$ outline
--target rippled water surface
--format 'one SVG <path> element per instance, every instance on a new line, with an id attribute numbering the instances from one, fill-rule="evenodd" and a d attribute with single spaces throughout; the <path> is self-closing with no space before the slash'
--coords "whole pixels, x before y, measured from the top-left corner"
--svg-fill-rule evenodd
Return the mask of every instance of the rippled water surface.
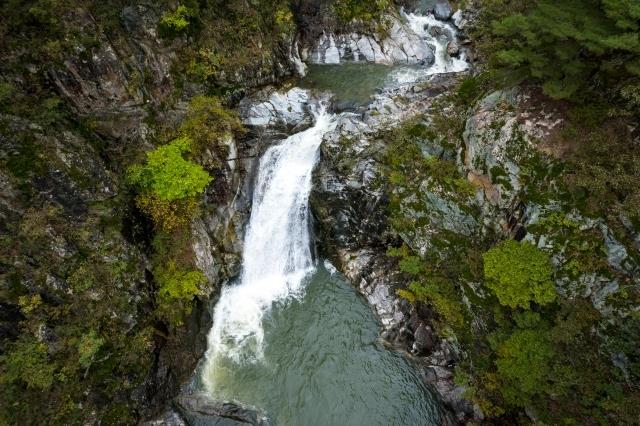
<path id="1" fill-rule="evenodd" d="M 378 326 L 371 310 L 354 289 L 339 276 L 321 266 L 304 285 L 304 294 L 297 299 L 293 297 L 277 302 L 263 319 L 264 339 L 264 359 L 258 362 L 238 363 L 229 358 L 220 358 L 208 374 L 215 375 L 216 388 L 214 397 L 232 399 L 254 405 L 266 411 L 278 425 L 439 425 L 439 410 L 430 393 L 401 355 L 385 349 L 378 341 Z"/>
<path id="2" fill-rule="evenodd" d="M 327 90 L 333 93 L 338 101 L 352 102 L 358 105 L 366 104 L 377 89 L 384 87 L 388 81 L 393 68 L 385 65 L 362 63 L 347 63 L 338 65 L 309 65 L 307 75 L 300 82 L 300 87 L 312 89 Z"/>

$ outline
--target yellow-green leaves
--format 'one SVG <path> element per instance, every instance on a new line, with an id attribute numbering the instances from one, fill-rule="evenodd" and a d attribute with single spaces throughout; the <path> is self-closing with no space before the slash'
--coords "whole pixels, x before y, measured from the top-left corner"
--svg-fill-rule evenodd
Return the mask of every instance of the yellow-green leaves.
<path id="1" fill-rule="evenodd" d="M 556 296 L 555 288 L 552 279 L 553 270 L 548 255 L 530 243 L 522 243 L 512 240 L 507 240 L 492 248 L 483 255 L 484 261 L 484 272 L 487 286 L 493 290 L 501 304 L 513 308 L 520 307 L 528 309 L 532 301 L 538 304 L 543 305 L 552 302 Z"/>
<path id="2" fill-rule="evenodd" d="M 197 195 L 203 192 L 206 186 L 212 179 L 202 167 L 188 160 L 184 159 L 183 155 L 191 150 L 191 140 L 186 137 L 181 137 L 148 153 L 146 165 L 141 166 L 137 165 L 132 167 L 129 172 L 129 178 L 132 183 L 140 187 L 142 193 L 155 195 L 163 200 L 172 201 Z"/>

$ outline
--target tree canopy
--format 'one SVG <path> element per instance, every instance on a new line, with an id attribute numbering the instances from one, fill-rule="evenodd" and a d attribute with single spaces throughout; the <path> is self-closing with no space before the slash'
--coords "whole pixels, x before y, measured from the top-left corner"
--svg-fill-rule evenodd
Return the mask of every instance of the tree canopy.
<path id="1" fill-rule="evenodd" d="M 492 248 L 483 255 L 484 263 L 484 272 L 487 286 L 493 290 L 501 304 L 514 308 L 518 307 L 529 308 L 532 301 L 541 305 L 552 302 L 556 296 L 554 285 L 551 279 L 553 271 L 548 255 L 530 243 L 522 243 L 512 240 L 507 240 Z"/>

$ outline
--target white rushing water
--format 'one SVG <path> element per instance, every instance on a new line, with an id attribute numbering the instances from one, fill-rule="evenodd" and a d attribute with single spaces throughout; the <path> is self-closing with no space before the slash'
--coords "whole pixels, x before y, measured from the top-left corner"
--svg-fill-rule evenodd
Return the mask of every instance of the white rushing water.
<path id="1" fill-rule="evenodd" d="M 254 362 L 262 358 L 264 333 L 261 320 L 273 303 L 291 296 L 301 296 L 303 280 L 314 268 L 309 230 L 309 212 L 308 199 L 312 184 L 312 173 L 319 156 L 319 147 L 324 135 L 336 126 L 334 117 L 320 107 L 313 127 L 289 137 L 277 145 L 270 148 L 261 158 L 253 198 L 252 211 L 245 237 L 243 256 L 243 268 L 238 283 L 224 288 L 214 311 L 213 325 L 208 337 L 208 347 L 203 377 L 209 392 L 214 393 L 216 360 L 223 356 L 237 363 Z"/>
<path id="2" fill-rule="evenodd" d="M 457 31 L 455 27 L 449 23 L 438 20 L 432 14 L 424 15 L 420 15 L 412 13 L 407 14 L 402 11 L 402 15 L 413 31 L 429 44 L 434 47 L 434 54 L 435 58 L 434 62 L 431 66 L 424 68 L 408 68 L 404 67 L 394 72 L 391 78 L 397 83 L 401 84 L 412 83 L 425 76 L 437 74 L 465 71 L 469 66 L 466 60 L 464 52 L 460 52 L 459 57 L 451 57 L 447 52 L 447 46 L 450 41 L 457 41 Z"/>

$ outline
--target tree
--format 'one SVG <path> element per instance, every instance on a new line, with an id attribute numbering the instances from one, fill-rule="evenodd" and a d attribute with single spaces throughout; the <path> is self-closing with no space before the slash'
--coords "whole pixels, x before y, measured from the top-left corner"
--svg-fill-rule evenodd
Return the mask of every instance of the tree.
<path id="1" fill-rule="evenodd" d="M 0 377 L 0 382 L 6 381 L 11 383 L 19 381 L 25 383 L 28 388 L 34 388 L 44 390 L 50 388 L 54 381 L 55 364 L 51 363 L 49 359 L 46 344 L 22 339 L 17 342 L 12 350 L 5 355 L 0 357 L 0 361 L 4 364 L 3 373 Z"/>
<path id="2" fill-rule="evenodd" d="M 183 155 L 191 151 L 191 140 L 187 137 L 180 137 L 167 144 L 147 153 L 147 162 L 144 166 L 136 165 L 129 170 L 129 178 L 132 183 L 138 186 L 143 194 L 152 194 L 166 201 L 173 201 L 198 195 L 203 192 L 205 187 L 213 180 L 202 167 L 188 160 L 184 159 Z"/>
<path id="3" fill-rule="evenodd" d="M 507 240 L 492 248 L 483 255 L 484 263 L 484 273 L 487 286 L 493 290 L 501 304 L 513 308 L 520 307 L 529 309 L 531 301 L 542 305 L 552 302 L 556 296 L 555 288 L 552 279 L 553 270 L 548 255 L 530 243 L 522 243 L 512 240 Z"/>
<path id="4" fill-rule="evenodd" d="M 621 97 L 639 87 L 638 80 L 640 76 L 640 3 L 634 0 L 540 0 L 536 2 L 525 2 L 521 0 L 493 0 L 487 2 L 485 14 L 491 20 L 488 49 L 495 53 L 493 58 L 498 66 L 520 71 L 541 83 L 545 93 L 555 98 L 588 98 L 584 91 L 597 81 L 606 82 L 608 87 L 616 88 Z"/>
<path id="5" fill-rule="evenodd" d="M 523 406 L 529 403 L 532 397 L 543 392 L 548 388 L 547 381 L 550 371 L 550 367 L 554 354 L 553 349 L 545 332 L 531 329 L 513 331 L 509 338 L 498 346 L 496 365 L 500 379 L 503 383 L 501 392 L 506 401 L 512 404 Z"/>

